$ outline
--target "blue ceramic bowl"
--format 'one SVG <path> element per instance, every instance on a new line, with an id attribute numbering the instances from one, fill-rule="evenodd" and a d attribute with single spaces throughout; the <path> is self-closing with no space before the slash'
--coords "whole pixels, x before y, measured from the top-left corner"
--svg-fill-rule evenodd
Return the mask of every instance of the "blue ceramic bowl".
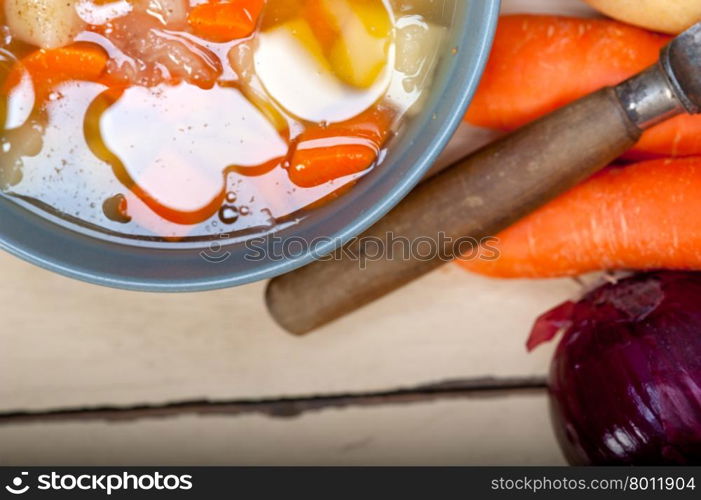
<path id="1" fill-rule="evenodd" d="M 499 0 L 456 0 L 450 46 L 457 49 L 441 59 L 425 111 L 410 121 L 401 135 L 392 144 L 382 166 L 366 176 L 350 191 L 333 202 L 309 213 L 298 223 L 276 229 L 273 239 L 269 236 L 246 243 L 244 238 L 174 247 L 140 246 L 110 241 L 72 230 L 33 213 L 5 197 L 0 197 L 0 248 L 29 262 L 70 277 L 105 286 L 144 291 L 174 292 L 208 290 L 235 286 L 280 275 L 311 262 L 316 257 L 330 252 L 373 224 L 399 202 L 419 181 L 443 149 L 459 124 L 473 95 L 485 65 L 494 33 L 500 4 Z M 288 242 L 271 252 L 259 252 L 260 246 Z"/>

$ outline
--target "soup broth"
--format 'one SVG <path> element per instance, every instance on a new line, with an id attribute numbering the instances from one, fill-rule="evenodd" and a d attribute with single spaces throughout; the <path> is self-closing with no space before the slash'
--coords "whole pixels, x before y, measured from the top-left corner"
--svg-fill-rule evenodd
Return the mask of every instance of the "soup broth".
<path id="1" fill-rule="evenodd" d="M 4 0 L 0 28 L 0 191 L 5 195 L 54 220 L 99 233 L 145 241 L 185 241 L 271 230 L 278 224 L 298 222 L 308 211 L 343 194 L 374 168 L 382 168 L 383 152 L 404 121 L 420 110 L 437 59 L 442 53 L 453 0 Z"/>

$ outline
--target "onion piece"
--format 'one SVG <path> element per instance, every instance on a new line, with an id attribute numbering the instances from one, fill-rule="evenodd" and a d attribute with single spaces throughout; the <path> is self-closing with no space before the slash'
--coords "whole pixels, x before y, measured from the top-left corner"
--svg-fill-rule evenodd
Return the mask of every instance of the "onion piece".
<path id="1" fill-rule="evenodd" d="M 183 80 L 206 89 L 212 88 L 222 72 L 221 62 L 211 50 L 184 34 L 164 29 L 160 21 L 154 17 L 142 12 L 135 11 L 130 14 L 111 23 L 107 38 L 126 58 L 110 58 L 107 69 L 109 74 L 132 84 L 152 87 L 167 81 L 176 83 Z"/>

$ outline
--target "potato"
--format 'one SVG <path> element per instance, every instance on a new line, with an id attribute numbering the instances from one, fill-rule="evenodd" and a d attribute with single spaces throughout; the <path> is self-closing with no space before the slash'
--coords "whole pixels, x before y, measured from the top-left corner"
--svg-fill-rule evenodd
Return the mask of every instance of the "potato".
<path id="1" fill-rule="evenodd" d="M 416 22 L 412 17 L 399 18 L 396 34 L 396 51 L 395 70 L 403 75 L 401 82 L 403 92 L 410 96 L 419 96 L 419 99 L 410 106 L 409 113 L 414 114 L 422 109 L 424 100 L 429 96 L 425 91 L 430 86 L 435 66 L 448 29 L 431 23 Z"/>
<path id="2" fill-rule="evenodd" d="M 370 88 L 385 69 L 392 36 L 392 19 L 384 3 L 380 0 L 320 0 L 316 9 L 305 11 L 305 18 L 322 49 L 335 74 L 345 83 L 360 88 Z"/>
<path id="3" fill-rule="evenodd" d="M 701 1 L 697 0 L 585 0 L 592 6 L 610 17 L 632 24 L 657 31 L 675 34 L 680 33 L 697 22 L 701 21 Z"/>
<path id="4" fill-rule="evenodd" d="M 84 23 L 77 14 L 76 7 L 77 0 L 5 0 L 4 5 L 6 22 L 13 37 L 30 44 L 43 48 L 54 48 L 63 46 L 72 42 L 73 38 L 83 27 Z"/>
<path id="5" fill-rule="evenodd" d="M 315 57 L 320 54 L 339 79 L 348 84 L 360 88 L 369 88 L 375 83 L 385 68 L 392 37 L 392 17 L 384 0 L 269 0 L 266 5 L 262 22 L 264 31 L 270 31 L 285 24 Z"/>
<path id="6" fill-rule="evenodd" d="M 426 80 L 430 77 L 442 43 L 448 29 L 429 23 L 404 23 L 400 21 L 396 35 L 396 56 L 395 69 L 411 79 L 412 85 L 411 91 L 422 91 L 427 85 Z"/>
<path id="7" fill-rule="evenodd" d="M 33 121 L 29 121 L 22 126 L 15 129 L 3 131 L 2 143 L 4 147 L 0 151 L 0 190 L 4 190 L 16 185 L 22 180 L 23 174 L 23 158 L 38 155 L 43 146 L 43 126 Z"/>

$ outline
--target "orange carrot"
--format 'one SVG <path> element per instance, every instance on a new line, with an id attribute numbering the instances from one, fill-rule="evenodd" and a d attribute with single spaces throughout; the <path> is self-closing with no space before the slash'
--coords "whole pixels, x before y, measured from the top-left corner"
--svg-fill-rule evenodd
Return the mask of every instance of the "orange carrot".
<path id="1" fill-rule="evenodd" d="M 466 269 L 492 277 L 527 278 L 570 276 L 603 269 L 701 269 L 701 224 L 697 221 L 701 210 L 701 157 L 649 161 L 604 171 L 543 207 L 497 236 L 500 256 L 489 260 L 464 260 L 460 262 Z"/>
<path id="2" fill-rule="evenodd" d="M 107 55 L 103 49 L 97 45 L 85 43 L 76 43 L 71 45 L 54 49 L 42 49 L 31 53 L 19 61 L 10 72 L 4 86 L 5 92 L 20 83 L 24 71 L 28 72 L 33 82 L 37 102 L 43 101 L 55 86 L 61 83 L 72 80 L 91 81 L 98 81 L 103 75 L 108 59 Z"/>
<path id="3" fill-rule="evenodd" d="M 514 15 L 501 17 L 491 57 L 477 93 L 465 119 L 475 125 L 490 128 L 508 130 L 514 129 L 602 87 L 616 84 L 650 66 L 658 59 L 660 50 L 669 40 L 668 36 L 653 33 L 611 20 L 566 18 L 554 16 Z M 701 117 L 682 116 L 660 125 L 647 132 L 634 150 L 639 156 L 688 156 L 701 154 Z"/>
<path id="4" fill-rule="evenodd" d="M 194 34 L 204 39 L 214 42 L 222 43 L 250 36 L 256 28 L 259 17 L 266 0 L 230 0 L 221 2 L 215 1 L 195 6 L 188 15 L 188 21 Z"/>
<path id="5" fill-rule="evenodd" d="M 670 156 L 674 157 L 685 156 L 696 156 L 701 155 L 701 118 L 697 115 L 682 115 L 661 124 L 644 133 L 642 138 L 633 150 L 627 155 L 643 159 L 658 156 Z"/>
<path id="6" fill-rule="evenodd" d="M 300 136 L 298 144 L 291 158 L 288 172 L 291 180 L 297 185 L 303 187 L 314 187 L 345 176 L 364 171 L 373 165 L 380 150 L 390 134 L 391 125 L 395 115 L 394 111 L 387 107 L 378 105 L 347 121 L 324 126 L 316 125 L 309 128 Z"/>

